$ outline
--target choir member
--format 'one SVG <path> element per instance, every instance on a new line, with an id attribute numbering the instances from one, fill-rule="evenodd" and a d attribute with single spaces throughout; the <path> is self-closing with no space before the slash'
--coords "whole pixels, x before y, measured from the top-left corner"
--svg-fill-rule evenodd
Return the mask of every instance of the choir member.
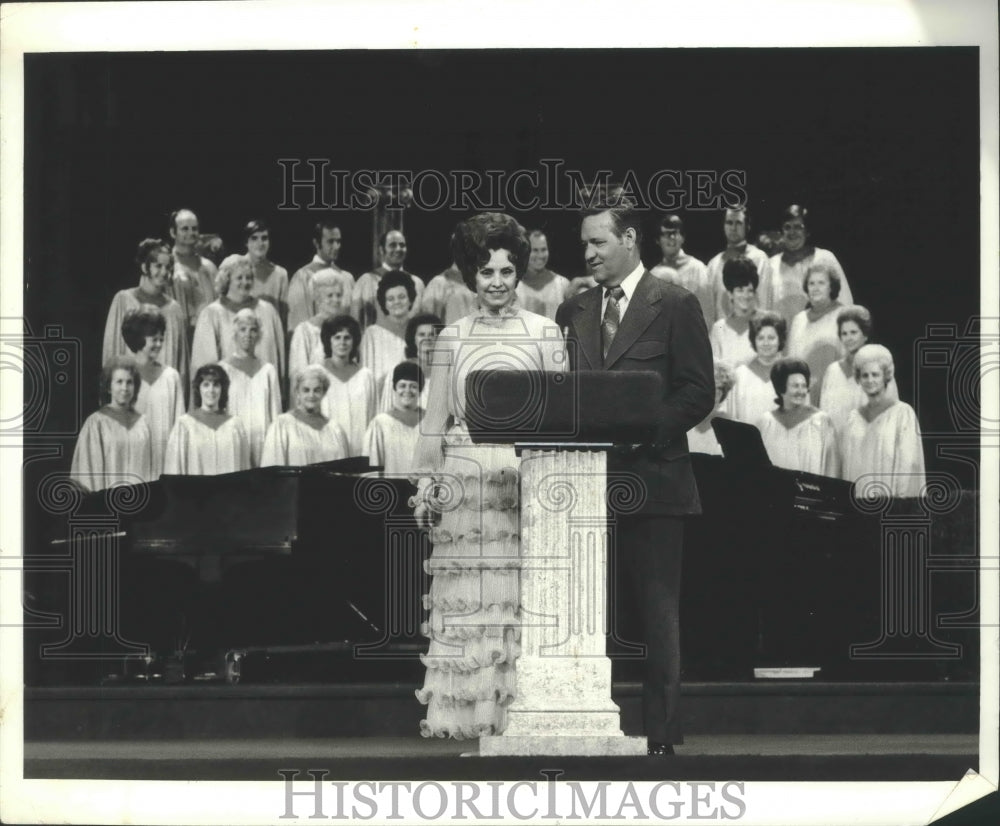
<path id="1" fill-rule="evenodd" d="M 837 315 L 842 306 L 838 300 L 841 289 L 840 279 L 837 273 L 823 264 L 812 264 L 807 268 L 802 290 L 808 297 L 808 307 L 795 315 L 790 324 L 787 345 L 787 355 L 804 360 L 809 364 L 813 376 L 818 377 L 810 389 L 811 404 L 819 406 L 821 397 L 821 379 L 828 367 L 839 359 L 843 353 L 838 332 Z"/>
<path id="2" fill-rule="evenodd" d="M 115 356 L 128 355 L 129 351 L 121 335 L 122 324 L 127 313 L 139 309 L 141 305 L 154 305 L 162 312 L 165 324 L 163 343 L 158 359 L 165 365 L 174 368 L 179 374 L 186 391 L 189 354 L 187 320 L 181 305 L 170 296 L 172 275 L 174 265 L 169 245 L 161 239 L 145 239 L 139 244 L 135 260 L 139 270 L 139 287 L 119 291 L 113 299 L 106 322 L 102 352 L 102 364 Z"/>
<path id="3" fill-rule="evenodd" d="M 833 477 L 839 476 L 839 453 L 833 424 L 827 415 L 809 403 L 810 366 L 802 359 L 784 358 L 775 362 L 771 370 L 772 387 L 777 394 L 777 408 L 764 415 L 756 422 L 768 455 L 774 465 L 787 469 Z"/>
<path id="4" fill-rule="evenodd" d="M 725 262 L 732 259 L 743 257 L 747 258 L 757 267 L 760 285 L 766 284 L 770 275 L 770 265 L 767 255 L 757 247 L 747 241 L 750 224 L 750 215 L 747 206 L 725 209 L 723 227 L 727 245 L 725 249 L 712 258 L 707 265 L 708 279 L 714 298 L 714 315 L 707 323 L 710 329 L 718 318 L 726 318 L 731 311 L 730 298 L 724 287 L 722 276 Z M 769 305 L 758 296 L 759 307 L 768 309 Z"/>
<path id="5" fill-rule="evenodd" d="M 203 365 L 196 370 L 192 384 L 193 403 L 189 412 L 179 418 L 169 438 L 166 451 L 164 473 L 186 475 L 216 475 L 250 469 L 250 449 L 246 431 L 240 419 L 227 413 L 229 382 L 228 373 L 217 364 Z"/>
<path id="6" fill-rule="evenodd" d="M 278 311 L 284 329 L 287 325 L 288 313 L 288 291 L 289 287 L 287 270 L 269 260 L 268 255 L 271 243 L 269 226 L 262 220 L 252 220 L 244 227 L 243 236 L 253 276 L 252 295 L 269 301 Z"/>
<path id="7" fill-rule="evenodd" d="M 435 338 L 439 329 L 443 326 L 439 317 L 431 314 L 420 314 L 408 320 L 405 335 L 405 360 L 419 364 L 425 377 L 429 375 L 429 360 Z M 384 381 L 379 406 L 379 412 L 388 412 L 393 408 L 394 390 L 390 381 Z M 420 398 L 420 406 L 426 408 L 430 383 L 426 378 Z"/>
<path id="8" fill-rule="evenodd" d="M 693 293 L 698 299 L 704 314 L 707 328 L 710 330 L 716 318 L 715 296 L 710 283 L 706 266 L 702 261 L 686 253 L 683 249 L 685 239 L 683 219 L 678 215 L 669 213 L 661 220 L 659 242 L 662 257 L 661 262 L 650 270 L 651 274 L 662 279 L 679 285 Z"/>
<path id="9" fill-rule="evenodd" d="M 138 484 L 153 480 L 150 432 L 145 418 L 133 408 L 141 378 L 133 360 L 127 357 L 117 356 L 106 362 L 102 370 L 100 385 L 101 408 L 86 419 L 79 433 L 71 464 L 71 478 L 88 491 L 96 491 L 120 485 Z"/>
<path id="10" fill-rule="evenodd" d="M 220 296 L 203 309 L 195 329 L 190 366 L 194 370 L 206 364 L 216 364 L 232 351 L 232 323 L 236 313 L 245 308 L 253 309 L 260 322 L 259 358 L 274 365 L 278 372 L 279 381 L 284 374 L 285 362 L 284 336 L 278 311 L 268 302 L 253 296 L 253 274 L 248 259 L 242 255 L 229 255 L 220 266 L 217 281 Z"/>
<path id="11" fill-rule="evenodd" d="M 687 436 L 689 452 L 694 452 L 712 455 L 722 455 L 723 452 L 711 424 L 712 420 L 718 417 L 729 418 L 727 412 L 722 409 L 735 383 L 735 372 L 733 366 L 727 362 L 716 360 L 714 364 L 715 392 L 715 408 L 704 420 L 687 432 Z"/>
<path id="12" fill-rule="evenodd" d="M 422 314 L 431 314 L 443 319 L 447 323 L 451 323 L 466 315 L 475 308 L 475 293 L 468 289 L 457 267 L 454 263 L 444 271 L 430 279 L 423 293 L 420 305 Z"/>
<path id="13" fill-rule="evenodd" d="M 202 309 L 216 298 L 215 282 L 217 270 L 213 263 L 198 252 L 197 247 L 200 237 L 198 216 L 189 209 L 180 209 L 171 214 L 170 235 L 174 242 L 172 253 L 174 262 L 172 285 L 173 296 L 178 302 L 186 317 L 189 331 L 195 326 Z"/>
<path id="14" fill-rule="evenodd" d="M 348 442 L 349 456 L 364 456 L 365 443 L 364 438 L 368 425 L 376 411 L 376 390 L 374 376 L 370 369 L 359 364 L 361 332 L 358 322 L 349 315 L 341 315 L 323 322 L 321 330 L 321 341 L 325 358 L 321 365 L 329 376 L 329 388 L 322 401 L 321 413 L 339 424 L 345 432 Z"/>
<path id="15" fill-rule="evenodd" d="M 760 297 L 761 306 L 778 312 L 789 321 L 806 307 L 807 300 L 802 288 L 808 268 L 814 264 L 823 265 L 831 272 L 835 273 L 840 282 L 840 297 L 843 304 L 853 304 L 853 297 L 842 267 L 833 253 L 808 243 L 809 233 L 807 223 L 808 209 L 799 205 L 791 205 L 782 214 L 782 252 L 770 258 L 770 273 L 768 278 L 761 278 Z"/>
<path id="16" fill-rule="evenodd" d="M 406 238 L 400 230 L 390 230 L 379 236 L 378 247 L 383 262 L 375 269 L 360 276 L 354 284 L 351 306 L 351 315 L 358 320 L 363 332 L 385 316 L 385 311 L 377 300 L 377 289 L 384 275 L 393 272 L 399 273 L 411 280 L 418 300 L 421 296 L 425 286 L 417 276 L 406 272 L 403 268 L 407 252 Z"/>
<path id="17" fill-rule="evenodd" d="M 734 419 L 754 425 L 763 414 L 773 409 L 775 405 L 773 387 L 771 383 L 771 369 L 773 364 L 781 355 L 784 349 L 787 332 L 787 323 L 779 314 L 767 311 L 756 312 L 751 318 L 748 333 L 755 355 L 751 361 L 737 366 L 735 373 L 736 378 L 735 385 L 725 408 Z"/>
<path id="18" fill-rule="evenodd" d="M 714 359 L 730 361 L 734 364 L 746 363 L 754 358 L 755 352 L 749 338 L 749 321 L 756 309 L 756 292 L 759 281 L 759 274 L 754 264 L 748 258 L 737 258 L 726 261 L 723 267 L 723 282 L 730 299 L 731 311 L 727 317 L 718 319 L 710 328 L 710 337 Z"/>
<path id="19" fill-rule="evenodd" d="M 400 362 L 391 373 L 391 380 L 394 393 L 393 408 L 390 412 L 377 414 L 370 423 L 365 436 L 366 451 L 372 467 L 381 466 L 387 475 L 407 475 L 414 471 L 415 451 L 420 430 L 419 424 L 423 411 L 419 404 L 419 398 L 424 382 L 423 373 L 419 365 L 413 362 Z"/>
<path id="20" fill-rule="evenodd" d="M 135 402 L 135 410 L 145 418 L 151 436 L 151 479 L 158 479 L 163 470 L 166 444 L 175 422 L 185 411 L 183 382 L 177 370 L 158 361 L 165 339 L 166 320 L 159 309 L 153 305 L 144 305 L 126 314 L 121 326 L 121 336 L 132 353 L 141 380 Z"/>
<path id="21" fill-rule="evenodd" d="M 263 449 L 262 466 L 299 466 L 348 458 L 349 451 L 346 434 L 339 424 L 325 416 L 321 411 L 322 401 L 330 385 L 330 380 L 323 368 L 317 365 L 309 365 L 293 378 L 293 409 L 277 417 L 268 430 Z"/>
<path id="22" fill-rule="evenodd" d="M 233 346 L 229 355 L 219 363 L 227 374 L 229 381 L 227 411 L 241 420 L 249 442 L 251 467 L 259 467 L 265 437 L 271 424 L 282 411 L 280 386 L 275 365 L 260 360 L 255 353 L 260 336 L 260 321 L 253 310 L 245 308 L 236 313 L 232 326 Z"/>
<path id="23" fill-rule="evenodd" d="M 324 357 L 320 334 L 323 322 L 342 313 L 344 289 L 343 282 L 338 273 L 331 269 L 323 269 L 314 273 L 311 278 L 313 301 L 316 311 L 312 317 L 299 323 L 293 331 L 288 353 L 289 375 L 292 381 L 297 373 L 309 365 L 319 363 Z"/>
<path id="24" fill-rule="evenodd" d="M 867 344 L 857 350 L 854 357 L 855 376 L 867 398 L 865 403 L 850 413 L 841 438 L 842 474 L 844 479 L 858 484 L 861 496 L 872 496 L 887 493 L 897 497 L 915 497 L 921 495 L 925 482 L 925 465 L 920 430 L 914 410 L 907 404 L 889 395 L 888 390 L 894 379 L 894 361 L 888 349 L 878 344 Z"/>
<path id="25" fill-rule="evenodd" d="M 527 270 L 517 285 L 516 290 L 518 301 L 523 309 L 554 320 L 556 311 L 568 295 L 570 283 L 568 279 L 548 269 L 549 250 L 545 234 L 538 229 L 529 233 L 531 248 Z"/>
<path id="26" fill-rule="evenodd" d="M 379 391 L 383 382 L 393 367 L 404 359 L 405 349 L 405 331 L 412 307 L 417 297 L 416 291 L 406 274 L 399 272 L 389 272 L 380 279 L 376 294 L 378 304 L 382 312 L 378 320 L 363 331 L 361 345 L 361 363 L 372 371 L 376 381 L 376 386 Z"/>
<path id="27" fill-rule="evenodd" d="M 321 270 L 331 270 L 337 275 L 343 290 L 341 305 L 335 314 L 349 314 L 355 280 L 352 274 L 339 266 L 337 262 L 342 245 L 342 234 L 338 225 L 330 218 L 324 218 L 314 225 L 312 242 L 315 252 L 313 259 L 294 273 L 289 283 L 288 298 L 289 309 L 287 330 L 295 330 L 299 324 L 315 316 L 317 311 L 313 290 L 313 277 Z"/>
<path id="28" fill-rule="evenodd" d="M 845 354 L 843 358 L 828 366 L 823 376 L 820 398 L 820 408 L 829 415 L 839 435 L 842 431 L 851 411 L 863 405 L 868 400 L 855 377 L 854 360 L 857 350 L 868 342 L 872 334 L 872 320 L 869 310 L 859 305 L 853 305 L 842 309 L 837 314 L 837 325 L 840 342 Z M 898 399 L 897 383 L 892 382 L 887 385 L 886 394 L 894 400 Z"/>

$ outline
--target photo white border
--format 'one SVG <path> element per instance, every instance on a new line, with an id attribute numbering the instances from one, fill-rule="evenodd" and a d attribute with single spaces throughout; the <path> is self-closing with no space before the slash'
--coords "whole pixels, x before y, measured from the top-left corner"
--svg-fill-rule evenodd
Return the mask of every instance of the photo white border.
<path id="1" fill-rule="evenodd" d="M 993 0 L 961 0 L 949 2 L 890 0 L 711 2 L 675 4 L 645 0 L 626 5 L 590 0 L 575 3 L 422 1 L 260 2 L 67 3 L 2 5 L 0 14 L 0 317 L 22 317 L 24 53 L 36 52 L 346 49 L 617 47 L 979 46 L 980 60 L 982 315 L 996 318 L 998 305 L 998 178 L 997 12 Z M 277 821 L 285 802 L 282 782 L 260 783 L 24 780 L 20 573 L 21 454 L 18 446 L 0 442 L 0 577 L 0 817 L 4 822 L 157 823 L 269 823 Z M 982 550 L 980 770 L 950 783 L 746 783 L 747 824 L 928 823 L 998 788 L 998 631 L 1000 627 L 997 559 L 987 557 L 986 549 L 999 547 L 997 511 L 1000 489 L 997 439 L 982 437 L 980 546 Z M 21 410 L 22 386 L 7 370 L 2 376 L 3 411 Z M 998 422 L 997 396 L 982 393 L 983 421 Z M 997 380 L 983 373 L 983 388 Z"/>

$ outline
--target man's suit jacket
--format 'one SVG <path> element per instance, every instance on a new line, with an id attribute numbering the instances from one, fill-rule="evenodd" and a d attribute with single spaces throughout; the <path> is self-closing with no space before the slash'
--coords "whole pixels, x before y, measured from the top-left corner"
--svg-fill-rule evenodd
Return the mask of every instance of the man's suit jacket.
<path id="1" fill-rule="evenodd" d="M 566 331 L 571 370 L 656 371 L 663 377 L 664 393 L 660 408 L 656 443 L 648 445 L 617 448 L 608 455 L 608 474 L 637 473 L 646 487 L 644 503 L 637 515 L 679 515 L 700 513 L 700 502 L 688 452 L 686 432 L 712 412 L 715 399 L 713 358 L 703 313 L 697 298 L 684 288 L 659 280 L 647 272 L 643 274 L 628 305 L 606 360 L 602 360 L 601 332 L 602 286 L 566 300 L 557 311 L 557 324 Z"/>

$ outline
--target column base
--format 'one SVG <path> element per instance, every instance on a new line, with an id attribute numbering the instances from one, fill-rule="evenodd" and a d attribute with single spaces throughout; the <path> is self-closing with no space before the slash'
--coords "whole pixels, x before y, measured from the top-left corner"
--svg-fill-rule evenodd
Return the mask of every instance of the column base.
<path id="1" fill-rule="evenodd" d="M 479 756 L 620 756 L 645 756 L 647 752 L 646 738 L 640 737 L 588 735 L 580 736 L 552 736 L 536 735 L 514 736 L 501 735 L 480 737 Z"/>

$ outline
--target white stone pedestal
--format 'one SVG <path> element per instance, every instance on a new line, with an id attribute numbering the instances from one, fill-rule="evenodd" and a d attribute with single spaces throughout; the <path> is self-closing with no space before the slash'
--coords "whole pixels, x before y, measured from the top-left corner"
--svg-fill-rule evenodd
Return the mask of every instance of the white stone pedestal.
<path id="1" fill-rule="evenodd" d="M 611 663 L 606 654 L 606 630 L 608 526 L 606 511 L 606 455 L 603 449 L 523 450 L 521 466 L 521 536 L 522 542 L 521 603 L 522 607 L 521 656 L 517 663 L 517 696 L 508 709 L 507 728 L 502 735 L 480 738 L 480 755 L 630 755 L 646 753 L 645 737 L 625 737 L 621 730 L 619 707 L 611 700 Z"/>

